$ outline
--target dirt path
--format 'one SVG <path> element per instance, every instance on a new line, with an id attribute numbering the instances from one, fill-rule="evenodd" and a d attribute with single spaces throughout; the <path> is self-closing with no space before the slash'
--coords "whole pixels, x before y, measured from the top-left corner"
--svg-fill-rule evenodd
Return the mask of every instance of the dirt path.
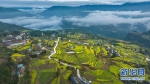
<path id="1" fill-rule="evenodd" d="M 80 74 L 79 69 L 78 69 L 74 66 L 60 61 L 58 59 L 54 59 L 54 58 L 52 59 L 59 63 L 63 65 L 64 65 L 75 68 L 77 71 L 77 75 L 80 79 L 81 78 Z M 54 47 L 54 52 L 49 55 L 48 58 L 51 59 L 51 58 L 55 53 L 56 55 L 56 49 L 58 45 L 60 38 L 58 36 L 58 40 L 54 43 L 56 43 Z"/>

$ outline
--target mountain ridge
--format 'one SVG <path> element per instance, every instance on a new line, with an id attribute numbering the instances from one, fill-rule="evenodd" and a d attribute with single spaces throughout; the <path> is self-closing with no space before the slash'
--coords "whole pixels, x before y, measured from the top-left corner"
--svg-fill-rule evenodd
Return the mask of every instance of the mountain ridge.
<path id="1" fill-rule="evenodd" d="M 143 2 L 141 3 L 126 3 L 122 5 L 85 5 L 73 7 L 71 6 L 53 6 L 44 11 L 38 14 L 45 16 L 55 16 L 53 15 L 60 16 L 65 16 L 65 14 L 68 15 L 72 16 L 74 15 L 78 16 L 82 16 L 82 12 L 84 17 L 86 15 L 88 14 L 84 12 L 87 11 L 94 11 L 98 10 L 105 11 L 150 11 L 149 9 L 146 9 L 150 7 L 150 2 Z M 60 13 L 62 14 L 59 14 Z"/>
<path id="2" fill-rule="evenodd" d="M 0 7 L 0 19 L 14 18 L 20 16 L 20 17 L 24 16 L 28 16 L 29 17 L 33 15 L 26 12 L 23 12 L 16 9 L 10 8 Z"/>

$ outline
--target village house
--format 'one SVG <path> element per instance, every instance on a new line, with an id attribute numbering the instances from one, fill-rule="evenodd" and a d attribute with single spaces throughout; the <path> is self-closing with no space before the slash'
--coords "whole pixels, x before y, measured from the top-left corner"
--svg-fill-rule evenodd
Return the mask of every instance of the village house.
<path id="1" fill-rule="evenodd" d="M 148 58 L 145 59 L 148 61 L 150 61 L 150 59 Z"/>
<path id="2" fill-rule="evenodd" d="M 23 77 L 23 75 L 25 68 L 23 64 L 18 64 L 17 66 L 14 74 L 17 74 L 19 78 L 20 77 Z"/>
<path id="3" fill-rule="evenodd" d="M 114 55 L 116 56 L 120 56 L 121 57 L 120 53 L 115 49 L 111 48 L 105 48 L 109 51 L 109 55 L 110 57 Z"/>
<path id="4" fill-rule="evenodd" d="M 26 44 L 28 42 L 29 42 L 30 39 L 27 39 L 23 40 L 21 35 L 16 36 L 16 37 L 11 35 L 7 35 L 2 41 L 3 41 L 3 44 L 9 48 L 15 46 Z"/>
<path id="5" fill-rule="evenodd" d="M 70 42 L 71 42 L 71 40 L 67 41 Z"/>
<path id="6" fill-rule="evenodd" d="M 89 45 L 89 43 L 85 43 L 87 42 L 83 43 L 85 45 Z"/>
<path id="7" fill-rule="evenodd" d="M 71 51 L 65 53 L 69 54 L 75 54 L 77 52 Z"/>

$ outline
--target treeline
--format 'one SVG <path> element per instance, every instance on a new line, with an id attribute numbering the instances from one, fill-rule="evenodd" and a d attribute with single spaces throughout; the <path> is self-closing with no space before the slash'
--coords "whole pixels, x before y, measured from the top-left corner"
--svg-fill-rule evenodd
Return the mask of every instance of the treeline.
<path id="1" fill-rule="evenodd" d="M 48 36 L 52 36 L 50 35 L 54 34 L 58 35 L 59 33 L 56 31 L 48 31 L 50 30 L 46 31 L 41 31 L 37 30 L 34 30 L 30 31 L 30 36 L 37 37 L 42 37 L 43 35 Z"/>
<path id="2" fill-rule="evenodd" d="M 0 84 L 17 84 L 18 80 L 18 79 L 17 75 L 12 75 L 12 71 L 14 66 L 14 64 L 11 60 L 10 58 L 6 59 L 9 61 L 6 63 L 1 64 L 0 67 Z"/>
<path id="3" fill-rule="evenodd" d="M 19 26 L 12 24 L 11 24 L 0 22 L 0 30 L 5 31 L 9 31 L 20 30 L 18 31 L 26 30 L 30 30 L 32 29 L 28 29 L 24 27 Z"/>
<path id="4" fill-rule="evenodd" d="M 5 37 L 8 35 L 11 35 L 16 36 L 21 34 L 21 31 L 17 30 L 14 30 L 10 32 L 8 31 L 2 31 L 0 32 L 0 36 Z"/>

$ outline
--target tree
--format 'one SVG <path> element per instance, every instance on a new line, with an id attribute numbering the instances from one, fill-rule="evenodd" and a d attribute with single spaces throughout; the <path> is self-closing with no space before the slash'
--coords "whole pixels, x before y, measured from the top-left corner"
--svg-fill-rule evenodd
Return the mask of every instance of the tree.
<path id="1" fill-rule="evenodd" d="M 46 50 L 44 50 L 39 54 L 41 55 L 45 55 L 46 54 Z"/>
<path id="2" fill-rule="evenodd" d="M 29 55 L 33 58 L 37 58 L 37 56 L 38 55 L 34 54 Z"/>
<path id="3" fill-rule="evenodd" d="M 12 35 L 16 35 L 14 36 L 20 35 L 20 31 L 14 30 L 12 33 Z"/>

